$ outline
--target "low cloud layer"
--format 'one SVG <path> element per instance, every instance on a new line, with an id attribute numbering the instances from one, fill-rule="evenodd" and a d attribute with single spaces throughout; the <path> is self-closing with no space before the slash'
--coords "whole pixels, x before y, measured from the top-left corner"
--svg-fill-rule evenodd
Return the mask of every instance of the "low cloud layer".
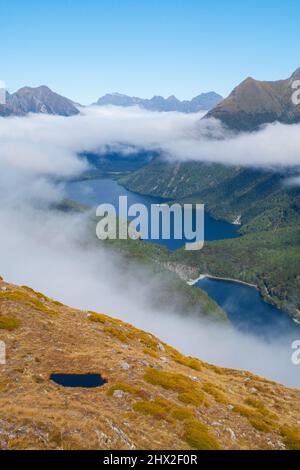
<path id="1" fill-rule="evenodd" d="M 108 146 L 116 148 L 120 147 L 120 151 L 130 153 L 134 147 L 160 150 L 168 159 L 185 161 L 190 160 L 216 162 L 232 165 L 279 168 L 299 166 L 300 162 L 300 125 L 285 125 L 278 123 L 271 124 L 254 133 L 244 133 L 237 135 L 222 126 L 220 122 L 214 119 L 201 120 L 204 114 L 159 113 L 136 108 L 121 108 L 113 107 L 91 107 L 82 110 L 82 114 L 66 118 L 58 116 L 40 115 L 31 115 L 24 118 L 0 118 L 1 161 L 9 160 L 16 168 L 35 172 L 41 174 L 49 174 L 63 176 L 74 173 L 81 171 L 83 163 L 76 158 L 77 153 L 87 151 L 104 151 Z"/>
<path id="2" fill-rule="evenodd" d="M 152 279 L 147 271 L 137 266 L 127 269 L 125 277 L 122 258 L 85 242 L 85 216 L 61 213 L 52 209 L 53 205 L 65 196 L 64 185 L 56 180 L 65 177 L 74 177 L 88 168 L 87 162 L 77 157 L 78 152 L 102 150 L 107 146 L 117 146 L 121 144 L 130 153 L 132 146 L 162 149 L 170 156 L 184 159 L 203 155 L 212 160 L 217 156 L 237 164 L 238 152 L 243 152 L 250 161 L 253 156 L 244 139 L 255 139 L 255 136 L 242 136 L 236 139 L 227 135 L 222 127 L 213 121 L 199 125 L 200 115 L 182 115 L 175 113 L 153 113 L 137 109 L 93 108 L 86 111 L 84 115 L 67 118 L 35 115 L 22 118 L 0 119 L 0 195 L 1 199 L 0 214 L 1 227 L 0 236 L 0 273 L 9 281 L 30 286 L 75 307 L 100 311 L 125 320 L 156 334 L 185 353 L 225 366 L 242 368 L 291 385 L 300 386 L 300 375 L 290 361 L 290 342 L 283 339 L 272 344 L 265 344 L 251 336 L 242 334 L 229 327 L 211 325 L 192 316 L 187 318 L 177 302 L 173 302 L 163 311 L 153 306 L 151 300 L 157 291 L 165 288 L 162 279 Z M 291 126 L 289 131 L 282 125 L 283 134 L 279 139 L 276 125 L 268 127 L 258 138 L 265 152 L 265 161 L 271 163 L 271 154 L 283 162 L 281 153 L 285 150 L 285 163 L 295 164 L 296 152 L 291 151 L 298 142 L 298 126 Z M 289 159 L 283 138 L 289 135 L 291 139 Z M 263 135 L 277 137 L 277 149 L 275 141 L 268 144 Z M 209 140 L 212 130 L 219 140 L 213 143 Z M 225 137 L 237 142 L 231 146 Z M 258 150 L 257 144 L 252 153 Z"/>

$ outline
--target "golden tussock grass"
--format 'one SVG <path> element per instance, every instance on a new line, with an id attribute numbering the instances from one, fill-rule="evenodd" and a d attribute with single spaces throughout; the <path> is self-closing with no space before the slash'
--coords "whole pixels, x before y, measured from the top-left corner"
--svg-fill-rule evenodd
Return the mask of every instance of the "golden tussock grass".
<path id="1" fill-rule="evenodd" d="M 191 448 L 199 450 L 216 450 L 220 449 L 220 445 L 214 436 L 209 432 L 209 428 L 195 418 L 192 410 L 179 407 L 167 400 L 162 399 L 158 400 L 144 401 L 136 402 L 133 406 L 134 411 L 161 420 L 171 423 L 177 421 L 183 424 L 183 438 Z"/>
<path id="2" fill-rule="evenodd" d="M 103 315 L 93 312 L 88 312 L 89 314 L 89 320 L 93 322 L 103 324 L 107 323 L 107 318 Z"/>
<path id="3" fill-rule="evenodd" d="M 159 385 L 167 390 L 171 390 L 179 392 L 187 392 L 191 390 L 195 387 L 195 383 L 188 377 L 180 373 L 168 372 L 152 368 L 147 368 L 145 372 L 144 379 L 149 383 L 153 385 Z"/>
<path id="4" fill-rule="evenodd" d="M 294 426 L 283 426 L 280 430 L 282 436 L 286 447 L 289 450 L 300 450 L 300 431 L 298 427 Z"/>
<path id="5" fill-rule="evenodd" d="M 6 301 L 17 302 L 21 302 L 25 305 L 34 309 L 40 312 L 45 313 L 49 315 L 57 315 L 57 311 L 48 307 L 40 300 L 30 295 L 25 292 L 19 291 L 9 291 L 5 292 L 0 292 L 0 300 Z"/>
<path id="6" fill-rule="evenodd" d="M 274 429 L 274 427 L 266 422 L 266 421 L 260 418 L 256 417 L 249 419 L 249 423 L 250 423 L 252 427 L 261 432 L 268 433 L 272 432 Z"/>
<path id="7" fill-rule="evenodd" d="M 128 342 L 128 340 L 129 338 L 127 333 L 119 328 L 117 328 L 112 326 L 108 326 L 103 328 L 103 332 L 109 334 L 120 341 L 124 343 Z"/>
<path id="8" fill-rule="evenodd" d="M 152 357 L 156 359 L 159 359 L 160 358 L 160 354 L 154 350 L 149 348 L 144 348 L 143 351 L 146 355 L 147 354 Z"/>
<path id="9" fill-rule="evenodd" d="M 210 433 L 208 427 L 194 419 L 192 419 L 186 423 L 184 438 L 191 447 L 196 450 L 220 450 L 220 446 L 218 442 L 214 436 Z"/>
<path id="10" fill-rule="evenodd" d="M 108 396 L 112 396 L 116 390 L 120 390 L 126 393 L 133 395 L 141 395 L 142 393 L 142 391 L 133 386 L 129 385 L 130 384 L 122 383 L 121 382 L 115 384 L 108 389 L 107 394 Z"/>
<path id="11" fill-rule="evenodd" d="M 133 404 L 133 409 L 134 411 L 145 415 L 149 415 L 156 419 L 161 419 L 169 422 L 173 422 L 173 420 L 169 415 L 169 407 L 165 406 L 163 402 L 157 400 L 153 400 L 151 401 L 139 401 Z"/>
<path id="12" fill-rule="evenodd" d="M 0 329 L 8 330 L 11 331 L 19 327 L 21 323 L 22 322 L 18 319 L 14 317 L 4 316 L 5 315 L 0 315 Z"/>
<path id="13" fill-rule="evenodd" d="M 171 390 L 178 393 L 178 400 L 186 404 L 198 407 L 201 406 L 209 406 L 205 396 L 201 390 L 200 386 L 196 383 L 190 378 L 184 375 L 179 373 L 167 372 L 155 369 L 148 368 L 145 373 L 144 377 L 147 382 L 153 385 L 160 386 L 167 390 Z"/>
<path id="14" fill-rule="evenodd" d="M 179 357 L 175 358 L 175 361 L 180 364 L 182 365 L 190 368 L 197 371 L 202 371 L 203 368 L 202 365 L 201 361 L 195 358 L 190 357 L 186 357 L 182 356 L 183 357 Z"/>
<path id="15" fill-rule="evenodd" d="M 278 417 L 272 413 L 268 410 L 265 407 L 260 401 L 256 399 L 249 398 L 244 401 L 251 406 L 238 405 L 234 405 L 233 412 L 237 413 L 247 418 L 251 426 L 260 432 L 269 433 L 277 430 L 278 426 L 273 420 Z"/>
<path id="16" fill-rule="evenodd" d="M 261 414 L 264 416 L 268 416 L 270 418 L 275 420 L 278 419 L 278 416 L 265 406 L 265 404 L 260 400 L 255 398 L 249 397 L 243 402 L 256 410 Z"/>
<path id="17" fill-rule="evenodd" d="M 190 404 L 190 405 L 198 407 L 203 406 L 207 406 L 209 405 L 207 400 L 204 394 L 199 390 L 191 390 L 186 392 L 178 394 L 178 399 L 182 402 L 186 404 Z"/>
<path id="18" fill-rule="evenodd" d="M 228 398 L 222 390 L 221 387 L 210 382 L 207 382 L 203 384 L 202 389 L 204 391 L 208 394 L 212 396 L 218 403 L 226 405 L 231 403 L 230 402 Z"/>

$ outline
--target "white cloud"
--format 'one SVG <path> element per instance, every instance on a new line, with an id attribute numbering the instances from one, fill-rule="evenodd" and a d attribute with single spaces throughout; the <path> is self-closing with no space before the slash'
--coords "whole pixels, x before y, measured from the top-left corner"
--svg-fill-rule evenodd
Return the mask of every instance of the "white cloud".
<path id="1" fill-rule="evenodd" d="M 300 124 L 284 125 L 279 123 L 271 124 L 254 133 L 243 133 L 238 135 L 224 128 L 219 121 L 212 119 L 201 120 L 202 114 L 161 113 L 148 111 L 138 108 L 120 108 L 112 106 L 85 108 L 80 115 L 66 118 L 58 116 L 40 115 L 33 115 L 22 118 L 0 118 L 1 160 L 9 159 L 12 165 L 31 170 L 41 174 L 56 174 L 64 176 L 81 171 L 83 162 L 73 157 L 78 152 L 104 150 L 106 146 L 115 146 L 122 145 L 122 152 L 130 152 L 133 147 L 142 147 L 148 149 L 161 149 L 169 158 L 183 161 L 192 160 L 218 162 L 230 165 L 242 165 L 260 167 L 284 167 L 300 165 Z"/>
<path id="2" fill-rule="evenodd" d="M 297 166 L 300 165 L 300 124 L 286 125 L 279 123 L 269 124 L 257 132 L 234 135 L 224 133 L 225 139 L 211 139 L 201 136 L 202 128 L 206 129 L 206 124 L 204 120 L 199 123 L 200 137 L 188 138 L 184 137 L 167 144 L 166 149 L 170 155 L 184 161 L 189 160 L 217 162 L 229 165 L 240 165 L 256 167 L 264 167 L 278 169 Z M 211 122 L 212 128 L 216 127 L 219 133 L 219 123 Z"/>

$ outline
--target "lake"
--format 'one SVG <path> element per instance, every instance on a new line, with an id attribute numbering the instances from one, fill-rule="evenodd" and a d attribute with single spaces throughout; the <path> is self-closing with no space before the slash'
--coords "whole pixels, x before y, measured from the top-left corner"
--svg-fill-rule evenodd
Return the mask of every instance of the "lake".
<path id="1" fill-rule="evenodd" d="M 116 181 L 112 179 L 98 179 L 96 180 L 91 180 L 71 182 L 66 185 L 67 197 L 79 203 L 95 207 L 102 203 L 107 203 L 112 204 L 117 210 L 120 196 L 127 196 L 128 200 L 128 206 L 137 203 L 143 204 L 149 209 L 152 204 L 159 204 L 165 202 L 162 198 L 158 198 L 137 194 L 127 190 Z M 218 240 L 238 237 L 239 226 L 212 218 L 208 213 L 205 213 L 204 223 L 205 222 L 204 238 L 206 241 L 211 240 Z M 171 235 L 170 240 L 165 240 L 160 236 L 159 240 L 145 240 L 145 242 L 162 244 L 172 250 L 182 247 L 188 241 L 184 238 L 178 240 L 174 238 L 171 223 Z M 151 225 L 149 220 L 149 227 Z"/>
<path id="2" fill-rule="evenodd" d="M 204 291 L 221 306 L 236 329 L 245 333 L 249 333 L 257 337 L 260 337 L 266 341 L 271 342 L 276 341 L 280 338 L 287 337 L 299 339 L 300 328 L 287 314 L 274 306 L 264 301 L 256 288 L 236 282 L 220 280 L 211 278 L 204 278 L 196 283 L 195 286 L 200 288 Z"/>

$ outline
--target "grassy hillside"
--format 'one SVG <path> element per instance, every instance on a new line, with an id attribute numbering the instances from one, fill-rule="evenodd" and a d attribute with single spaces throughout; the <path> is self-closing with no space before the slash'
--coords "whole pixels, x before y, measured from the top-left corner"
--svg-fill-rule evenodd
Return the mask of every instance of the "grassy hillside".
<path id="1" fill-rule="evenodd" d="M 242 371 L 217 367 L 183 355 L 154 336 L 106 315 L 72 309 L 26 287 L 17 287 L 0 280 L 0 340 L 5 341 L 7 349 L 7 364 L 1 366 L 0 390 L 1 430 L 0 449 L 7 449 L 262 449 L 300 449 L 300 392 Z M 78 374 L 99 373 L 108 382 L 100 388 L 65 388 L 49 380 L 51 373 Z"/>

